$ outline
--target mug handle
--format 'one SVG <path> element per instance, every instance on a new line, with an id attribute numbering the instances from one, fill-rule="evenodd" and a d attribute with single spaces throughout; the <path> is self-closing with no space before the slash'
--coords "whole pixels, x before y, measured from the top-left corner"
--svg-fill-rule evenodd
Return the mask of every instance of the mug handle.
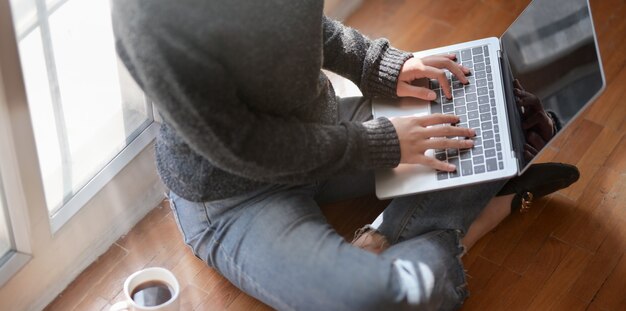
<path id="1" fill-rule="evenodd" d="M 113 305 L 109 310 L 110 311 L 115 311 L 130 310 L 131 307 L 127 301 L 122 301 Z"/>

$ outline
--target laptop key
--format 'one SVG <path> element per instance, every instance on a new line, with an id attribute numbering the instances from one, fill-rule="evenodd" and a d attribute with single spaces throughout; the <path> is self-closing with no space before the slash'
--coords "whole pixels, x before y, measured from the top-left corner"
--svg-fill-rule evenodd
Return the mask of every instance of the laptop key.
<path id="1" fill-rule="evenodd" d="M 482 146 L 476 146 L 471 149 L 474 156 L 478 156 L 483 154 L 483 150 Z"/>
<path id="2" fill-rule="evenodd" d="M 476 86 L 479 87 L 483 87 L 488 86 L 487 80 L 485 79 L 480 79 L 476 80 Z"/>
<path id="3" fill-rule="evenodd" d="M 449 158 L 458 156 L 458 149 L 449 148 L 451 149 L 447 149 L 447 155 Z M 452 159 L 451 159 L 448 161 L 452 161 Z"/>
<path id="4" fill-rule="evenodd" d="M 474 173 L 476 174 L 480 174 L 485 172 L 485 166 L 483 165 L 476 165 L 478 166 L 474 166 Z"/>
<path id="5" fill-rule="evenodd" d="M 495 107 L 495 102 L 496 104 L 495 99 L 491 98 L 493 99 L 490 99 L 490 103 L 492 107 Z"/>
<path id="6" fill-rule="evenodd" d="M 489 97 L 487 96 L 480 96 L 478 99 L 479 104 L 488 104 L 489 102 Z"/>
<path id="7" fill-rule="evenodd" d="M 443 112 L 445 113 L 449 113 L 454 111 L 454 106 L 450 104 L 446 104 L 448 105 L 443 105 Z"/>
<path id="8" fill-rule="evenodd" d="M 456 158 L 453 158 L 449 159 L 449 163 L 455 165 L 457 169 L 453 172 L 450 172 L 450 177 L 452 178 L 459 177 L 460 167 L 459 163 L 459 159 L 455 157 Z"/>
<path id="9" fill-rule="evenodd" d="M 466 108 L 467 107 L 461 106 L 460 107 L 456 107 L 455 110 L 454 109 L 456 115 L 465 115 L 467 113 Z"/>
<path id="10" fill-rule="evenodd" d="M 488 82 L 488 87 L 489 89 L 493 89 L 494 88 L 493 83 L 494 82 Z"/>
<path id="11" fill-rule="evenodd" d="M 484 61 L 484 59 L 482 55 L 477 55 L 473 56 L 473 62 L 475 63 L 479 63 Z"/>
<path id="12" fill-rule="evenodd" d="M 469 121 L 469 127 L 472 128 L 479 128 L 480 124 L 479 120 L 478 119 L 474 119 Z M 477 111 L 473 111 L 476 112 L 477 115 Z M 472 113 L 471 111 L 470 114 Z M 468 115 L 469 117 L 469 114 Z"/>
<path id="13" fill-rule="evenodd" d="M 475 93 L 476 91 L 476 87 L 474 85 L 470 84 L 464 87 L 466 94 L 471 93 Z"/>
<path id="14" fill-rule="evenodd" d="M 493 148 L 495 145 L 495 141 L 493 139 L 489 139 L 484 141 L 484 148 L 489 149 L 489 148 Z"/>
<path id="15" fill-rule="evenodd" d="M 485 157 L 489 158 L 496 157 L 496 153 L 495 149 L 492 148 L 490 149 L 485 150 Z"/>
<path id="16" fill-rule="evenodd" d="M 467 62 L 465 57 L 463 60 L 462 65 L 468 68 L 473 68 L 473 62 L 471 60 L 471 55 L 468 59 L 470 60 L 468 61 Z"/>
<path id="17" fill-rule="evenodd" d="M 486 56 L 489 56 L 489 50 L 488 46 L 484 46 L 483 48 L 485 57 Z"/>
<path id="18" fill-rule="evenodd" d="M 503 162 L 498 162 L 499 169 L 502 170 L 504 169 Z"/>
<path id="19" fill-rule="evenodd" d="M 482 131 L 487 130 L 492 128 L 492 123 L 490 122 L 486 122 L 481 124 Z"/>
<path id="20" fill-rule="evenodd" d="M 484 71 L 476 71 L 475 70 L 474 75 L 476 78 L 477 79 L 482 79 L 486 78 L 486 72 Z"/>
<path id="21" fill-rule="evenodd" d="M 464 96 L 465 94 L 464 89 L 455 89 L 453 92 L 453 97 L 455 98 L 459 98 Z"/>
<path id="22" fill-rule="evenodd" d="M 487 87 L 482 87 L 477 89 L 477 95 L 480 96 L 488 95 L 488 91 L 489 91 Z"/>
<path id="23" fill-rule="evenodd" d="M 489 131 L 485 131 L 483 134 L 483 138 L 486 139 L 492 139 L 494 136 L 494 132 L 490 130 Z"/>
<path id="24" fill-rule="evenodd" d="M 486 65 L 490 65 L 490 59 L 488 56 L 485 60 Z"/>
<path id="25" fill-rule="evenodd" d="M 455 98 L 454 101 L 454 105 L 457 106 L 465 106 L 465 100 L 462 96 L 462 98 Z"/>
<path id="26" fill-rule="evenodd" d="M 476 101 L 477 99 L 477 98 L 476 94 L 472 93 L 473 94 L 467 94 L 466 96 L 467 102 L 469 102 Z"/>
<path id="27" fill-rule="evenodd" d="M 447 157 L 446 158 L 446 153 L 435 153 L 435 158 L 440 161 L 445 161 Z"/>
<path id="28" fill-rule="evenodd" d="M 471 60 L 472 56 L 471 50 L 470 49 L 466 49 L 461 51 L 461 57 L 464 62 L 467 60 Z"/>
<path id="29" fill-rule="evenodd" d="M 476 71 L 480 71 L 485 70 L 485 64 L 483 63 L 479 63 L 478 65 L 477 63 L 475 67 L 474 65 L 474 70 Z"/>
<path id="30" fill-rule="evenodd" d="M 492 70 L 491 66 L 487 66 L 486 68 L 486 72 L 489 73 L 493 72 L 492 71 Z"/>
<path id="31" fill-rule="evenodd" d="M 491 119 L 491 115 L 488 113 L 484 113 L 480 114 L 480 120 L 483 122 L 490 121 Z M 484 131 L 484 126 L 483 129 Z"/>
<path id="32" fill-rule="evenodd" d="M 486 161 L 486 165 L 487 171 L 494 171 L 498 169 L 497 164 L 497 162 L 495 158 L 491 158 L 493 159 L 489 159 Z"/>
<path id="33" fill-rule="evenodd" d="M 495 137 L 496 142 L 500 142 L 500 134 L 496 134 Z"/>
<path id="34" fill-rule="evenodd" d="M 493 116 L 492 122 L 495 124 L 498 124 L 498 120 L 496 116 Z"/>
<path id="35" fill-rule="evenodd" d="M 460 156 L 461 160 L 464 160 L 471 159 L 471 151 L 470 153 L 469 149 L 465 149 L 460 151 Z"/>
<path id="36" fill-rule="evenodd" d="M 476 48 L 472 48 L 472 54 L 476 55 L 477 54 L 483 54 L 483 52 L 482 47 L 474 47 Z"/>
<path id="37" fill-rule="evenodd" d="M 492 81 L 492 74 L 490 73 L 487 74 L 487 79 L 488 81 Z"/>
<path id="38" fill-rule="evenodd" d="M 448 179 L 448 173 L 444 171 L 437 171 L 437 180 L 443 180 Z"/>
<path id="39" fill-rule="evenodd" d="M 461 172 L 463 176 L 473 175 L 472 166 L 472 162 L 470 161 L 461 161 Z"/>
<path id="40" fill-rule="evenodd" d="M 476 102 L 471 102 L 466 105 L 467 109 L 471 111 L 472 110 L 477 110 L 478 108 L 478 103 Z"/>
<path id="41" fill-rule="evenodd" d="M 485 162 L 484 158 L 481 154 L 480 156 L 474 156 L 473 158 L 473 162 L 476 164 L 481 164 Z"/>
<path id="42" fill-rule="evenodd" d="M 429 83 L 429 88 L 432 89 L 439 89 L 440 87 L 439 81 L 435 79 L 431 79 Z"/>

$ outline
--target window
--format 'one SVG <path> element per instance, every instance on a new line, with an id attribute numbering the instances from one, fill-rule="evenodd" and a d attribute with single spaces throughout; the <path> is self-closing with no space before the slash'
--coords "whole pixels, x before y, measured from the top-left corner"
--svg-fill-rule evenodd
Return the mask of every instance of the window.
<path id="1" fill-rule="evenodd" d="M 29 252 L 30 246 L 23 240 L 24 234 L 20 233 L 22 240 L 17 242 L 14 238 L 13 232 L 10 230 L 12 222 L 7 207 L 7 202 L 5 194 L 5 189 L 2 184 L 2 176 L 0 176 L 0 287 L 9 280 L 12 275 L 17 271 L 30 259 L 30 255 L 29 255 L 23 251 Z"/>
<path id="2" fill-rule="evenodd" d="M 10 0 L 25 86 L 36 144 L 45 197 L 54 232 L 76 212 L 129 161 L 154 138 L 156 130 L 151 106 L 116 56 L 110 16 L 109 0 Z"/>
<path id="3" fill-rule="evenodd" d="M 12 240 L 9 228 L 10 228 L 8 214 L 6 209 L 6 205 L 3 190 L 2 184 L 0 181 L 0 262 L 2 262 L 1 259 L 5 257 L 12 248 Z M 1 182 L 1 175 L 0 180 Z"/>

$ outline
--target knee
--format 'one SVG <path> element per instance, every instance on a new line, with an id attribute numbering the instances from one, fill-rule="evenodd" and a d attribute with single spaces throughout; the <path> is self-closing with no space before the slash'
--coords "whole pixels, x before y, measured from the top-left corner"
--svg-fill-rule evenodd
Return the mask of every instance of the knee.
<path id="1" fill-rule="evenodd" d="M 397 305 L 395 309 L 441 310 L 455 310 L 459 308 L 467 296 L 467 290 L 464 275 L 464 270 L 456 258 L 443 258 L 438 262 L 411 261 L 403 259 L 395 259 L 392 263 L 392 286 L 395 297 L 393 303 Z"/>
<path id="2" fill-rule="evenodd" d="M 463 252 L 463 248 L 460 243 L 460 232 L 453 230 L 444 230 L 431 233 L 419 240 L 402 242 L 406 245 L 393 245 L 388 255 L 392 255 L 390 278 L 390 288 L 393 298 L 391 302 L 400 305 L 393 309 L 445 310 L 454 310 L 459 308 L 468 295 L 464 270 L 460 257 Z"/>

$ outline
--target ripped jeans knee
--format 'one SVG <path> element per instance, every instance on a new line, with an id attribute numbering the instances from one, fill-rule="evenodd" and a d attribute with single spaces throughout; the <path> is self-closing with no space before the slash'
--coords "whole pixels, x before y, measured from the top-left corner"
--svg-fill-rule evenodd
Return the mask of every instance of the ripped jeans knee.
<path id="1" fill-rule="evenodd" d="M 396 255 L 393 248 L 391 251 L 395 259 L 391 262 L 393 274 L 392 279 L 396 293 L 396 301 L 421 310 L 457 310 L 468 296 L 464 267 L 460 259 L 464 252 L 464 248 L 460 242 L 462 234 L 459 230 L 441 230 L 426 234 L 415 241 L 407 241 L 400 243 L 391 248 L 401 247 L 409 249 L 409 251 L 398 251 Z"/>

